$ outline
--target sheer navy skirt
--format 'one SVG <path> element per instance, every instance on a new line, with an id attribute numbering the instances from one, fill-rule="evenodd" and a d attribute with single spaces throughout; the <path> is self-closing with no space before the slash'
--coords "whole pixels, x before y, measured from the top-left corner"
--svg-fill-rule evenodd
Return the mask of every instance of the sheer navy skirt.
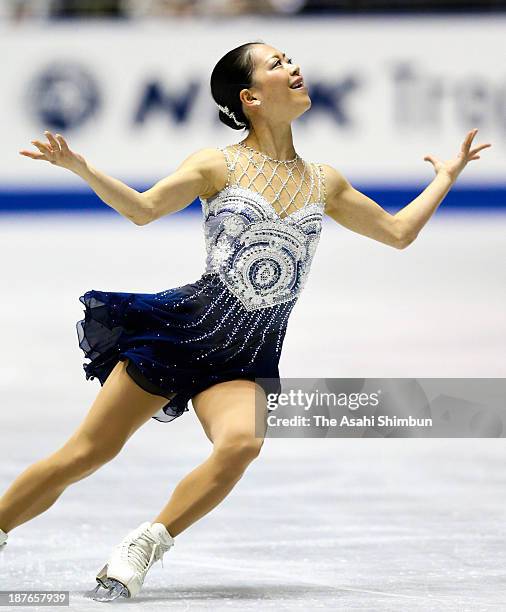
<path id="1" fill-rule="evenodd" d="M 267 394 L 278 395 L 281 389 L 278 365 L 288 317 L 294 303 L 290 302 L 277 309 L 273 307 L 251 312 L 247 312 L 238 299 L 226 288 L 217 274 L 205 274 L 195 282 L 153 294 L 90 290 L 78 298 L 85 305 L 84 318 L 76 323 L 79 345 L 89 362 L 82 365 L 88 380 L 97 378 L 102 386 L 116 364 L 128 358 L 127 373 L 141 387 L 150 393 L 166 397 L 168 401 L 153 418 L 162 422 L 168 422 L 188 411 L 188 402 L 197 393 L 217 383 L 240 378 L 251 380 L 266 378 L 270 381 L 256 380 Z"/>

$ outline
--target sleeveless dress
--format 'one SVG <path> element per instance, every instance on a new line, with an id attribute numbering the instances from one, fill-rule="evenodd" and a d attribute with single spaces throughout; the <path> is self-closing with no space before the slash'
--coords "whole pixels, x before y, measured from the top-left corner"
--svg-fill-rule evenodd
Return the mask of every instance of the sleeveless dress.
<path id="1" fill-rule="evenodd" d="M 298 155 L 292 160 L 275 160 L 241 142 L 220 149 L 225 158 L 228 176 L 226 186 L 213 197 L 201 198 L 206 248 L 205 272 L 195 282 L 151 294 L 90 290 L 78 298 L 85 305 L 84 318 L 76 323 L 79 346 L 90 361 L 83 365 L 87 380 L 97 378 L 102 386 L 118 361 L 129 359 L 127 374 L 146 391 L 167 398 L 167 403 L 151 418 L 168 423 L 188 410 L 188 401 L 198 393 L 214 384 L 228 380 L 266 378 L 271 381 L 255 381 L 275 397 L 281 390 L 278 366 L 289 317 L 305 284 L 320 236 L 325 206 L 325 184 L 322 165 L 304 162 Z"/>

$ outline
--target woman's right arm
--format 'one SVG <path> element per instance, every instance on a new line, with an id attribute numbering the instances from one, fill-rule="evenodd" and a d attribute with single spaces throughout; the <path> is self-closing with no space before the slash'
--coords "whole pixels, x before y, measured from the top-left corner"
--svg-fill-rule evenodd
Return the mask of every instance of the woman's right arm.
<path id="1" fill-rule="evenodd" d="M 204 149 L 189 156 L 173 174 L 155 184 L 152 188 L 142 193 L 131 188 L 122 182 L 101 172 L 90 164 L 80 155 L 70 150 L 66 142 L 60 134 L 53 135 L 46 130 L 45 135 L 50 143 L 44 143 L 36 140 L 31 142 L 39 149 L 40 153 L 23 150 L 20 154 L 36 159 L 48 161 L 54 165 L 66 168 L 84 179 L 104 202 L 137 225 L 144 225 L 163 215 L 179 210 L 190 204 L 198 196 L 209 191 L 208 179 L 213 149 Z"/>
<path id="2" fill-rule="evenodd" d="M 44 131 L 49 142 L 45 143 L 35 140 L 31 142 L 39 149 L 40 153 L 24 150 L 18 153 L 37 160 L 44 160 L 73 172 L 85 180 L 100 198 L 108 205 L 137 225 L 143 225 L 146 221 L 147 209 L 145 200 L 141 194 L 120 181 L 101 172 L 88 163 L 82 156 L 70 150 L 67 143 L 60 134 L 53 136 L 50 132 Z"/>

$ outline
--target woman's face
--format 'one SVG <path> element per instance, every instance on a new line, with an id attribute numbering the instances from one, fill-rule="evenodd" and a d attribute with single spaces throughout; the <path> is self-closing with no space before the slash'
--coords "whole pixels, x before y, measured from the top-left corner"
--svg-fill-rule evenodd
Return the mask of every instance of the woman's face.
<path id="1" fill-rule="evenodd" d="M 292 60 L 277 49 L 268 45 L 261 44 L 252 46 L 253 61 L 255 66 L 252 87 L 241 91 L 241 98 L 247 111 L 252 111 L 254 117 L 257 112 L 276 121 L 289 122 L 298 117 L 311 107 L 311 101 L 309 97 L 307 87 L 297 89 L 291 88 L 296 79 L 303 76 L 298 65 Z"/>

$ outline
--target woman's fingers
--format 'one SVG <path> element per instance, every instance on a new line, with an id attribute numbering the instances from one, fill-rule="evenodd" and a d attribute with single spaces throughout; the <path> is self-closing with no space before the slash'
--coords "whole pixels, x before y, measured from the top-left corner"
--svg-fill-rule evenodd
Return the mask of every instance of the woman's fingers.
<path id="1" fill-rule="evenodd" d="M 52 150 L 49 145 L 38 140 L 34 140 L 30 142 L 40 150 L 40 149 L 50 151 Z"/>
<path id="2" fill-rule="evenodd" d="M 461 147 L 461 151 L 465 153 L 469 150 L 473 136 L 473 132 L 470 132 L 465 139 Z"/>
<path id="3" fill-rule="evenodd" d="M 46 130 L 45 132 L 44 132 L 51 145 L 52 149 L 56 152 L 60 151 L 60 145 L 59 143 L 52 134 L 52 133 Z"/>
<path id="4" fill-rule="evenodd" d="M 485 145 L 480 145 L 480 146 L 474 149 L 469 153 L 471 156 L 474 155 L 481 150 L 489 147 L 493 145 L 489 144 L 483 144 Z"/>
<path id="5" fill-rule="evenodd" d="M 83 162 L 83 158 L 70 150 L 66 141 L 61 134 L 54 134 L 48 130 L 45 130 L 44 133 L 48 141 L 32 140 L 31 143 L 39 150 L 40 154 L 25 150 L 19 151 L 20 154 L 33 159 L 44 159 L 54 165 L 70 169 Z"/>
<path id="6" fill-rule="evenodd" d="M 69 148 L 68 145 L 65 140 L 60 134 L 56 134 L 56 138 L 58 141 L 63 152 L 69 152 Z"/>
<path id="7" fill-rule="evenodd" d="M 37 153 L 30 151 L 23 150 L 19 152 L 22 155 L 24 155 L 29 157 L 33 159 L 43 160 L 47 160 L 46 156 L 43 154 Z"/>
<path id="8" fill-rule="evenodd" d="M 478 131 L 478 129 L 472 129 L 468 134 L 462 146 L 462 151 L 467 153 L 471 145 L 473 139 Z"/>
<path id="9" fill-rule="evenodd" d="M 32 144 L 38 148 L 42 153 L 49 157 L 52 155 L 52 151 L 49 147 L 48 145 L 39 141 L 32 141 Z"/>
<path id="10" fill-rule="evenodd" d="M 468 133 L 465 138 L 462 145 L 462 149 L 466 147 L 466 145 L 470 144 L 470 140 L 471 140 L 473 136 L 473 132 L 472 131 Z"/>

